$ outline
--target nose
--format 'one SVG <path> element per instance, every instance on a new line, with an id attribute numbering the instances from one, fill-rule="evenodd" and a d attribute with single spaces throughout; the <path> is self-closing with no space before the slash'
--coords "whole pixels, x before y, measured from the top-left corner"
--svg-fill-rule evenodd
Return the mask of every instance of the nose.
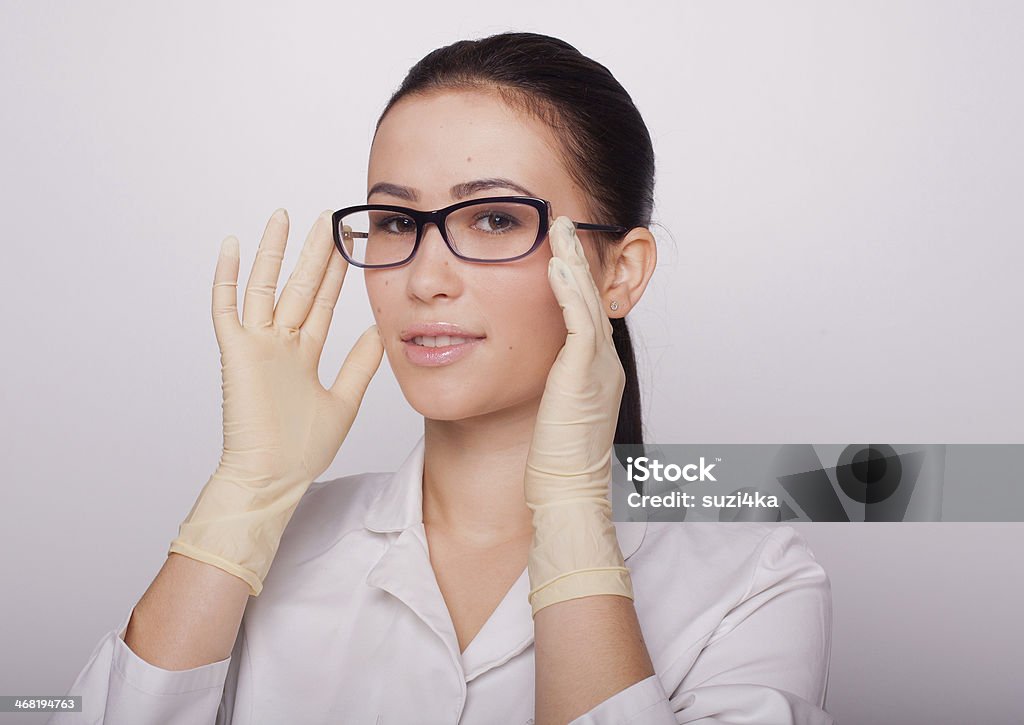
<path id="1" fill-rule="evenodd" d="M 411 294 L 427 302 L 438 296 L 455 296 L 461 288 L 458 261 L 448 248 L 438 226 L 431 222 L 424 227 L 417 252 L 409 264 L 408 288 Z"/>
<path id="2" fill-rule="evenodd" d="M 427 256 L 434 257 L 443 262 L 449 262 L 454 256 L 448 248 L 440 229 L 436 223 L 432 222 L 427 222 L 422 230 L 420 242 L 415 256 L 412 262 L 414 264 L 423 257 Z"/>

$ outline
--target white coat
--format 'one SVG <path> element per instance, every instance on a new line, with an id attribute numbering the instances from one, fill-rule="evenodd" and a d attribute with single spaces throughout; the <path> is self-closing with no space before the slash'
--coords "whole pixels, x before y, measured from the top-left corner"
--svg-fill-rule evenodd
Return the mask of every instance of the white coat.
<path id="1" fill-rule="evenodd" d="M 122 640 L 132 611 L 101 639 L 67 694 L 83 696 L 83 712 L 55 714 L 50 723 L 106 723 L 110 725 L 309 725 L 343 723 L 378 725 L 529 725 L 534 717 L 534 634 L 525 569 L 464 652 L 460 652 L 454 628 L 430 564 L 422 519 L 423 441 L 422 437 L 396 473 L 366 473 L 313 483 L 296 508 L 260 595 L 249 600 L 233 651 L 227 659 L 184 671 L 166 671 L 139 658 Z M 623 690 L 573 721 L 573 725 L 673 725 L 677 723 L 757 723 L 765 725 L 832 725 L 835 721 L 823 710 L 831 646 L 831 589 L 828 577 L 796 530 L 785 525 L 752 523 L 615 522 L 617 537 L 632 579 L 639 622 L 656 674 Z"/>

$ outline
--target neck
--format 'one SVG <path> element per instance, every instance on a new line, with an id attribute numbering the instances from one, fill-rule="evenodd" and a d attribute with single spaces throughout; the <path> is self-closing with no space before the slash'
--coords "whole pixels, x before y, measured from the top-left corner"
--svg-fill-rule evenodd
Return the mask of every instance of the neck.
<path id="1" fill-rule="evenodd" d="M 495 413 L 456 421 L 424 419 L 423 521 L 426 527 L 469 545 L 489 547 L 533 536 L 532 512 L 526 505 L 524 491 L 524 472 L 535 426 L 539 399 Z"/>

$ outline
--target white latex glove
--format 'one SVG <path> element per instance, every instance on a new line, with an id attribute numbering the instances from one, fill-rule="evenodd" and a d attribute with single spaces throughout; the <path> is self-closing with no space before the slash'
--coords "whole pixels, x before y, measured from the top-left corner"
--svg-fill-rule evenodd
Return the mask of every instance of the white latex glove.
<path id="1" fill-rule="evenodd" d="M 548 232 L 553 256 L 548 265 L 548 277 L 564 316 L 568 336 L 550 371 L 540 406 L 525 475 L 525 497 L 533 515 L 535 534 L 529 556 L 530 600 L 533 614 L 555 602 L 598 594 L 615 594 L 633 598 L 631 580 L 616 538 L 609 498 L 614 438 L 625 375 L 612 340 L 612 326 L 603 310 L 602 301 L 571 219 L 558 217 Z"/>
<path id="2" fill-rule="evenodd" d="M 307 488 L 333 461 L 355 418 L 367 386 L 380 364 L 384 347 L 375 325 L 366 330 L 351 349 L 330 390 L 319 382 L 318 364 L 348 265 L 333 243 L 330 210 L 321 214 L 308 235 L 299 260 L 275 306 L 275 294 L 289 228 L 287 212 L 280 208 L 268 222 L 247 284 L 241 324 L 237 312 L 238 241 L 233 236 L 223 240 L 214 278 L 212 308 L 215 333 L 221 351 L 224 441 L 220 463 L 202 491 L 168 550 L 216 566 L 248 582 L 251 596 L 258 596 L 288 522 Z"/>

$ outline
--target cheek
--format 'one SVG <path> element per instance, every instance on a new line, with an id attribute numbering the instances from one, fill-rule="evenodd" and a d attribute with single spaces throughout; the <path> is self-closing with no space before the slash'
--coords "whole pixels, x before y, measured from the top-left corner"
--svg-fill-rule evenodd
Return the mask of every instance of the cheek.
<path id="1" fill-rule="evenodd" d="M 546 274 L 541 271 L 540 284 L 536 283 L 536 275 L 532 276 L 529 284 L 523 284 L 521 279 L 508 282 L 496 280 L 480 293 L 487 302 L 486 314 L 491 335 L 498 348 L 491 351 L 503 360 L 505 368 L 518 379 L 537 377 L 548 370 L 565 342 L 566 329 L 562 312 L 547 281 Z"/>
<path id="2" fill-rule="evenodd" d="M 376 272 L 372 276 L 366 275 L 364 279 L 366 291 L 374 316 L 379 319 L 383 318 L 386 313 L 395 309 L 392 299 L 399 291 L 399 285 L 397 280 L 390 278 L 386 273 Z"/>
<path id="3" fill-rule="evenodd" d="M 396 299 L 396 295 L 400 294 L 400 286 L 395 279 L 388 279 L 386 275 L 378 275 L 373 278 L 367 277 L 365 283 L 367 296 L 375 322 L 384 338 L 386 348 L 391 352 L 393 338 L 397 339 L 400 332 L 401 321 L 399 317 L 403 309 L 400 302 Z"/>

